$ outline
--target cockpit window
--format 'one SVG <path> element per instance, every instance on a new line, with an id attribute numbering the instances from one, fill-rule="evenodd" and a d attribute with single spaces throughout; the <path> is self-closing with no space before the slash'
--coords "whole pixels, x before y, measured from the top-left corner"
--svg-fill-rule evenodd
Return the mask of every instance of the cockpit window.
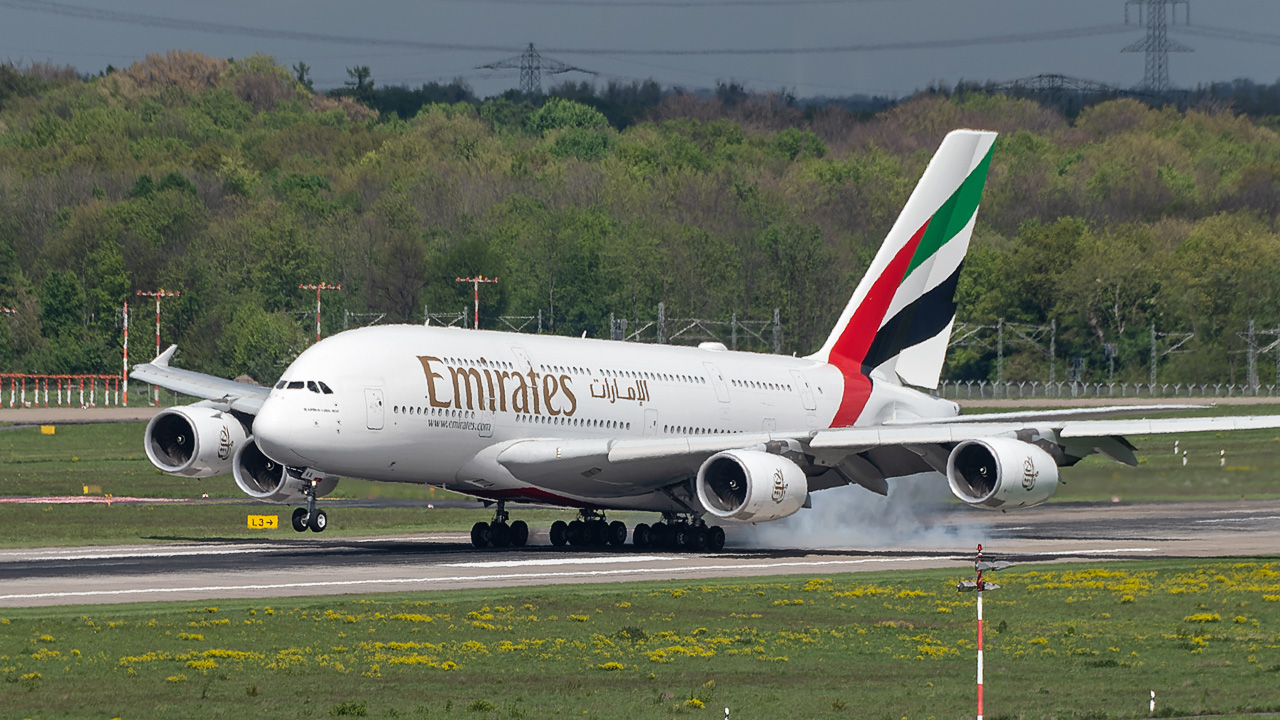
<path id="1" fill-rule="evenodd" d="M 288 389 L 300 389 L 304 388 L 304 383 L 301 381 L 292 381 L 288 383 Z"/>
<path id="2" fill-rule="evenodd" d="M 319 394 L 320 392 L 319 388 L 315 381 L 306 381 L 307 389 L 311 391 L 311 392 Z"/>
<path id="3" fill-rule="evenodd" d="M 283 379 L 276 384 L 275 388 L 278 389 L 284 389 L 287 383 Z"/>
<path id="4" fill-rule="evenodd" d="M 323 394 L 334 394 L 328 385 L 322 381 L 318 381 L 318 384 Z"/>

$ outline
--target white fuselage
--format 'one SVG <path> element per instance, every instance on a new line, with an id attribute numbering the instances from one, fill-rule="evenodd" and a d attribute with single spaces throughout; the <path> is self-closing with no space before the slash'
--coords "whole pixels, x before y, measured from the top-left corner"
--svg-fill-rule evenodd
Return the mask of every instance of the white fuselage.
<path id="1" fill-rule="evenodd" d="M 400 325 L 363 328 L 327 338 L 304 352 L 283 374 L 254 421 L 253 432 L 262 451 L 281 464 L 311 468 L 325 474 L 385 481 L 429 484 L 480 497 L 611 508 L 672 509 L 668 497 L 652 492 L 628 492 L 626 477 L 583 482 L 577 492 L 561 484 L 553 494 L 514 477 L 494 459 L 512 443 L 541 437 L 567 440 L 684 437 L 829 428 L 847 386 L 839 368 L 814 359 L 726 351 L 721 346 L 681 347 L 450 328 Z M 957 406 L 894 384 L 873 382 L 856 425 L 873 425 L 892 418 L 953 416 Z"/>

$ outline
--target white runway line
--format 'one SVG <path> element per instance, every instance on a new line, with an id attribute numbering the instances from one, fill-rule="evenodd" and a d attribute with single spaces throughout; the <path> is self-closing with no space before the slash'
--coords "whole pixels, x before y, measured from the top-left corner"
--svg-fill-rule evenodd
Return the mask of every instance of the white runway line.
<path id="1" fill-rule="evenodd" d="M 133 588 L 125 589 L 16 594 L 0 595 L 0 601 L 47 599 L 60 598 L 65 599 L 156 594 L 282 590 L 365 586 L 363 585 L 403 585 L 501 580 L 512 581 L 578 577 L 583 578 L 650 573 L 679 573 L 713 571 L 734 571 L 794 567 L 823 567 L 877 563 L 902 563 L 924 561 L 966 561 L 970 559 L 962 556 L 946 557 L 919 556 L 898 558 L 864 558 L 858 559 L 691 566 L 674 568 L 630 568 L 611 570 L 584 570 L 576 571 L 434 577 L 320 581 L 285 583 L 183 587 Z"/>
<path id="2" fill-rule="evenodd" d="M 602 557 L 570 557 L 547 559 L 513 560 L 455 563 L 448 563 L 442 566 L 447 567 L 470 568 L 488 568 L 545 566 L 564 565 L 585 565 L 646 562 L 655 561 L 668 561 L 676 558 L 668 556 L 634 555 L 619 555 Z"/>
<path id="3" fill-rule="evenodd" d="M 240 554 L 257 554 L 276 551 L 282 551 L 286 549 L 276 546 L 237 546 L 220 548 L 202 548 L 187 550 L 175 549 L 159 551 L 135 551 L 95 552 L 89 551 L 72 554 L 63 550 L 61 554 L 53 554 L 49 551 L 37 552 L 8 552 L 0 553 L 0 561 L 16 561 L 27 560 L 50 561 L 97 560 L 132 558 L 150 558 Z"/>
<path id="4" fill-rule="evenodd" d="M 1051 557 L 1058 556 L 1083 555 L 1113 554 L 1122 553 L 1137 553 L 1156 552 L 1157 548 L 1110 548 L 1108 549 L 1089 549 L 1028 552 L 1005 553 L 1010 554 L 1036 556 L 1047 556 Z"/>
<path id="5" fill-rule="evenodd" d="M 1237 523 L 1270 520 L 1280 520 L 1280 516 L 1255 516 L 1236 518 L 1202 519 L 1193 522 L 1201 524 L 1214 523 Z"/>

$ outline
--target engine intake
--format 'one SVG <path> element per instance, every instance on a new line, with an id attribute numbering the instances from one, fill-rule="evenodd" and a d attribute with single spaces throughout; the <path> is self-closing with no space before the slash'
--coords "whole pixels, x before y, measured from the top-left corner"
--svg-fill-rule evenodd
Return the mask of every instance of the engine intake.
<path id="1" fill-rule="evenodd" d="M 199 405 L 166 409 L 153 416 L 145 431 L 144 446 L 147 456 L 154 466 L 167 473 L 194 478 L 204 478 L 231 471 L 234 456 L 247 440 L 246 431 L 238 419 L 230 413 Z"/>
<path id="2" fill-rule="evenodd" d="M 246 494 L 255 499 L 265 502 L 283 504 L 293 504 L 305 501 L 305 492 L 311 481 L 303 477 L 299 471 L 280 465 L 266 456 L 251 438 L 236 453 L 233 465 L 234 478 L 238 487 Z M 329 494 L 337 485 L 339 478 L 331 476 L 321 476 L 316 486 L 317 497 Z"/>
<path id="3" fill-rule="evenodd" d="M 947 476 L 950 489 L 957 498 L 971 505 L 993 509 L 1006 509 L 1010 507 L 1029 507 L 1043 503 L 1053 495 L 1059 483 L 1058 465 L 1047 452 L 1035 445 L 1011 438 L 986 438 L 964 441 L 955 447 L 948 458 Z"/>
<path id="4" fill-rule="evenodd" d="M 730 450 L 715 454 L 703 463 L 699 470 L 696 481 L 696 492 L 703 507 L 711 514 L 724 520 L 751 522 L 776 520 L 794 514 L 803 506 L 808 494 L 807 478 L 799 466 L 782 456 L 754 450 Z"/>

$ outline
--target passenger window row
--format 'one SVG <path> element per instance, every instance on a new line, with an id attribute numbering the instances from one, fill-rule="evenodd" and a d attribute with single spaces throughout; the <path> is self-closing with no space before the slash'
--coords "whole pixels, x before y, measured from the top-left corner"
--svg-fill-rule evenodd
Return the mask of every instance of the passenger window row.
<path id="1" fill-rule="evenodd" d="M 515 366 L 510 362 L 494 360 L 490 360 L 483 357 L 477 360 L 453 357 L 446 357 L 441 359 L 447 364 L 478 368 L 489 368 L 514 369 Z"/>
<path id="2" fill-rule="evenodd" d="M 631 426 L 630 422 L 615 420 L 606 420 L 582 418 L 556 417 L 516 414 L 517 421 L 536 424 L 550 424 L 565 425 L 577 427 L 584 427 L 614 429 L 630 430 Z"/>
<path id="3" fill-rule="evenodd" d="M 658 381 L 705 385 L 707 381 L 705 377 L 692 375 L 655 372 L 646 371 L 614 370 L 605 369 L 599 372 L 606 377 L 632 379 L 641 379 Z"/>
<path id="4" fill-rule="evenodd" d="M 751 389 L 792 392 L 792 386 L 788 384 L 783 384 L 757 381 L 739 380 L 732 380 L 732 386 L 737 387 Z"/>
<path id="5" fill-rule="evenodd" d="M 681 426 L 663 425 L 663 433 L 682 435 L 699 435 L 722 434 L 736 434 L 744 431 L 734 430 L 715 429 L 685 426 Z"/>

